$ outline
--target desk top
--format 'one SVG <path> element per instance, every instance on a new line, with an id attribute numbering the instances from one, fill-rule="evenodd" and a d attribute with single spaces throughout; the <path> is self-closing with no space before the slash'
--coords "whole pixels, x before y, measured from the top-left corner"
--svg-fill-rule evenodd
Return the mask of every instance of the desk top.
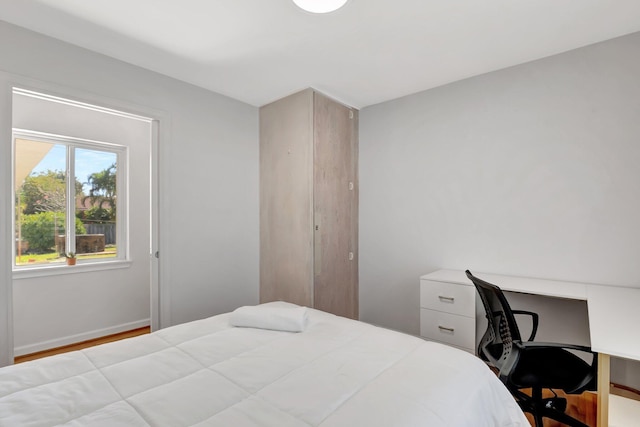
<path id="1" fill-rule="evenodd" d="M 516 277 L 472 272 L 475 276 L 498 286 L 505 291 L 524 293 L 554 297 L 587 301 L 591 346 L 593 351 L 630 359 L 640 360 L 640 288 L 612 286 Z M 463 271 L 451 270 L 439 270 L 430 274 L 421 276 L 420 280 L 427 280 L 473 286 Z"/>
<path id="2" fill-rule="evenodd" d="M 640 360 L 640 289 L 613 286 L 589 285 L 587 304 L 588 308 L 592 351 L 599 352 L 630 359 Z"/>
<path id="3" fill-rule="evenodd" d="M 499 287 L 504 291 L 523 293 L 578 300 L 587 300 L 587 285 L 580 283 L 508 276 L 482 273 L 471 271 L 475 276 Z M 440 270 L 420 277 L 420 279 L 460 284 L 464 285 L 473 286 L 471 282 L 466 276 L 465 271 L 451 270 Z"/>

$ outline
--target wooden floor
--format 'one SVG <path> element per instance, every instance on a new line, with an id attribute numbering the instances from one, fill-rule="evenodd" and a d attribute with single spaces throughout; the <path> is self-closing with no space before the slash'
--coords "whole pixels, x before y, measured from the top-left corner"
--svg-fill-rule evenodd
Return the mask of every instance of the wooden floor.
<path id="1" fill-rule="evenodd" d="M 596 426 L 597 420 L 597 394 L 593 392 L 586 392 L 580 395 L 567 395 L 559 391 L 555 391 L 559 396 L 567 399 L 567 406 L 566 413 L 571 416 L 590 426 Z M 544 417 L 543 421 L 544 427 L 566 427 L 566 425 Z M 532 426 L 535 424 L 533 418 L 530 414 L 526 413 L 525 414 Z M 544 397 L 552 397 L 553 395 L 549 390 L 542 393 Z"/>
<path id="2" fill-rule="evenodd" d="M 150 327 L 145 327 L 133 330 L 107 336 L 65 346 L 17 357 L 13 360 L 15 364 L 55 355 L 78 350 L 106 343 L 120 340 L 141 335 L 150 333 Z"/>
<path id="3" fill-rule="evenodd" d="M 557 390 L 558 396 L 567 398 L 567 408 L 566 413 L 571 416 L 590 426 L 596 426 L 597 422 L 597 394 L 594 392 L 586 392 L 580 395 L 567 395 Z M 640 400 L 640 391 L 628 387 L 612 384 L 609 393 L 635 400 Z M 544 427 L 566 427 L 561 423 L 545 418 L 543 420 Z M 529 413 L 524 413 L 533 427 L 534 423 L 533 418 Z M 552 392 L 543 393 L 544 397 L 552 397 Z"/>
<path id="4" fill-rule="evenodd" d="M 616 384 L 611 384 L 610 393 L 616 395 L 630 399 L 640 401 L 640 390 L 625 386 Z"/>

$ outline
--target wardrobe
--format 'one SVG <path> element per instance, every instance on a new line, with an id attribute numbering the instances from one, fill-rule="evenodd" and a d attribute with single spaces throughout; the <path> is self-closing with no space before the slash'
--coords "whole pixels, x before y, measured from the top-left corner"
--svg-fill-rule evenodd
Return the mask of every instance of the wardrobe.
<path id="1" fill-rule="evenodd" d="M 261 107 L 259 113 L 260 155 L 260 302 L 281 300 L 315 308 L 357 320 L 358 313 L 358 111 L 342 104 L 312 89 L 307 89 Z"/>

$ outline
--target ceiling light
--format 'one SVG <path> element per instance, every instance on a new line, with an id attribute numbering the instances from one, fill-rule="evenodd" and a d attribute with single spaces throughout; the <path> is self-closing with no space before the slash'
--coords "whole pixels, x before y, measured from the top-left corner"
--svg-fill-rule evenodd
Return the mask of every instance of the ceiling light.
<path id="1" fill-rule="evenodd" d="M 313 13 L 325 13 L 332 12 L 342 7 L 348 0 L 292 0 L 297 6 L 306 11 Z"/>

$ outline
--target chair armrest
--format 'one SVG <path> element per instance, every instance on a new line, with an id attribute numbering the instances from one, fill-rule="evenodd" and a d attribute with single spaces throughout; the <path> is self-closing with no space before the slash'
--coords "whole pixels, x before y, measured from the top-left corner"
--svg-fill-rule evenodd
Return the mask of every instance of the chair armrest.
<path id="1" fill-rule="evenodd" d="M 590 347 L 586 346 L 570 344 L 547 342 L 533 342 L 529 341 L 525 342 L 518 341 L 514 341 L 515 344 L 523 350 L 537 348 L 560 348 L 570 350 L 574 350 L 586 352 L 595 355 L 598 353 L 593 352 Z"/>
<path id="2" fill-rule="evenodd" d="M 531 334 L 527 341 L 533 341 L 537 332 L 539 321 L 539 317 L 537 313 L 529 311 L 523 310 L 512 310 L 513 315 L 528 315 L 532 317 L 532 329 Z"/>

